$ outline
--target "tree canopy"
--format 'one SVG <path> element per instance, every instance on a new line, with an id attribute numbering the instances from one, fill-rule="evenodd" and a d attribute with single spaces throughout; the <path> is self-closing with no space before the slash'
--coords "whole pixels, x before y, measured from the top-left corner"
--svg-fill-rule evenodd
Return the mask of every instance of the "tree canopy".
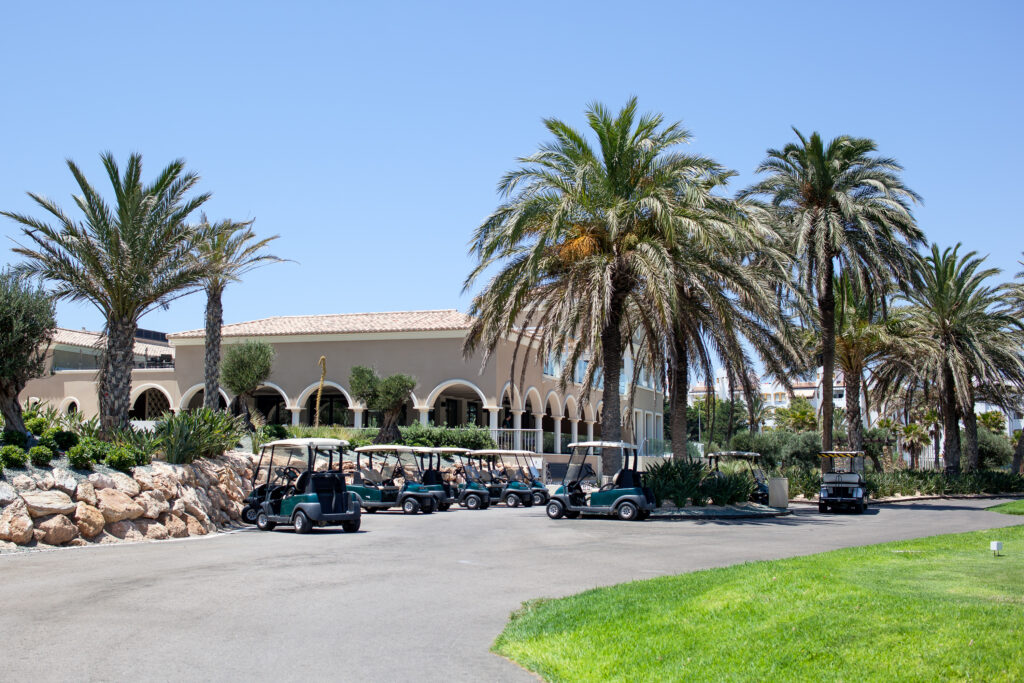
<path id="1" fill-rule="evenodd" d="M 7 428 L 24 431 L 18 396 L 29 380 L 41 376 L 45 368 L 45 357 L 56 327 L 55 308 L 52 297 L 39 285 L 8 269 L 0 271 L 0 410 Z"/>

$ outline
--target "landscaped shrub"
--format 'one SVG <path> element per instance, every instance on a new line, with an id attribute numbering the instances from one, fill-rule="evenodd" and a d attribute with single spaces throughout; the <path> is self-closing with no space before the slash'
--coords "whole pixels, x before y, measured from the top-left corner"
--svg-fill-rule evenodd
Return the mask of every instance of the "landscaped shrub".
<path id="1" fill-rule="evenodd" d="M 456 447 L 474 450 L 492 448 L 496 447 L 489 429 L 475 426 L 453 428 L 432 426 L 425 426 L 418 424 L 400 428 L 403 441 L 406 445 L 437 447 Z"/>
<path id="2" fill-rule="evenodd" d="M 13 444 L 9 444 L 0 448 L 0 463 L 5 467 L 24 467 L 28 460 L 28 455 L 22 447 Z"/>
<path id="3" fill-rule="evenodd" d="M 66 451 L 79 443 L 79 436 L 75 432 L 66 430 L 58 430 L 53 433 L 53 438 L 57 446 L 60 451 Z"/>
<path id="4" fill-rule="evenodd" d="M 793 435 L 788 441 L 782 451 L 782 460 L 788 464 L 801 463 L 811 467 L 820 467 L 821 434 L 817 432 L 803 432 Z"/>
<path id="5" fill-rule="evenodd" d="M 1004 467 L 1009 464 L 1013 456 L 1014 447 L 1010 440 L 1005 434 L 992 432 L 980 426 L 978 430 L 978 449 L 982 469 L 993 469 Z"/>
<path id="6" fill-rule="evenodd" d="M 107 454 L 105 464 L 112 468 L 129 474 L 131 470 L 137 463 L 135 454 L 128 448 L 124 446 L 114 446 Z"/>
<path id="7" fill-rule="evenodd" d="M 754 436 L 748 430 L 741 430 L 734 435 L 730 441 L 729 445 L 729 449 L 735 451 L 740 451 L 749 452 L 753 450 Z"/>
<path id="8" fill-rule="evenodd" d="M 40 416 L 38 417 L 34 417 L 24 420 L 24 423 L 27 430 L 34 435 L 38 436 L 42 435 L 49 426 L 49 425 L 45 417 Z"/>
<path id="9" fill-rule="evenodd" d="M 678 506 L 685 506 L 689 500 L 698 506 L 704 502 L 699 490 L 700 482 L 707 473 L 707 469 L 700 461 L 681 458 L 674 458 L 648 464 L 643 480 L 652 490 L 657 505 L 661 505 L 664 500 L 670 499 Z"/>
<path id="10" fill-rule="evenodd" d="M 789 491 L 791 496 L 802 495 L 807 498 L 816 498 L 820 490 L 821 480 L 820 469 L 814 469 L 805 465 L 793 465 L 776 472 L 777 476 L 787 477 L 789 484 Z"/>
<path id="11" fill-rule="evenodd" d="M 714 472 L 705 477 L 700 484 L 700 493 L 715 505 L 728 505 L 747 501 L 754 489 L 755 483 L 748 473 L 744 472 L 732 473 Z"/>
<path id="12" fill-rule="evenodd" d="M 0 441 L 5 445 L 12 445 L 24 449 L 27 444 L 27 435 L 23 432 L 10 428 L 4 428 Z"/>
<path id="13" fill-rule="evenodd" d="M 29 458 L 34 466 L 39 467 L 45 467 L 49 465 L 54 456 L 54 452 L 48 446 L 38 445 L 31 448 L 28 452 Z"/>
<path id="14" fill-rule="evenodd" d="M 198 410 L 172 414 L 166 414 L 157 421 L 155 428 L 155 434 L 160 440 L 161 447 L 168 462 L 178 464 L 188 464 L 199 458 L 217 456 L 234 447 L 245 431 L 242 419 L 234 417 L 226 413 L 203 408 Z"/>
<path id="15" fill-rule="evenodd" d="M 84 442 L 69 448 L 66 453 L 67 458 L 71 467 L 84 470 L 91 470 L 94 462 L 91 451 Z"/>
<path id="16" fill-rule="evenodd" d="M 277 424 L 268 424 L 264 427 L 266 439 L 270 441 L 284 439 L 288 438 L 289 433 L 288 428 L 283 425 Z"/>
<path id="17" fill-rule="evenodd" d="M 58 430 L 53 429 L 49 429 L 41 435 L 37 437 L 37 445 L 45 447 L 51 450 L 55 454 L 61 450 L 58 446 L 55 436 Z"/>
<path id="18" fill-rule="evenodd" d="M 139 430 L 130 426 L 123 428 L 111 431 L 111 442 L 117 446 L 123 446 L 133 453 L 137 465 L 144 465 L 150 463 L 154 454 L 158 451 L 161 445 L 161 438 L 152 431 Z"/>

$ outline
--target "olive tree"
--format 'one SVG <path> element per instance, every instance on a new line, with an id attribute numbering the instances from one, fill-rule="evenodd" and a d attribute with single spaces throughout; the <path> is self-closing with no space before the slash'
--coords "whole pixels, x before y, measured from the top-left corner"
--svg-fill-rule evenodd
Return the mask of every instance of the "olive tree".
<path id="1" fill-rule="evenodd" d="M 0 271 L 0 409 L 6 428 L 24 432 L 21 407 L 18 398 L 28 380 L 41 376 L 45 368 L 45 357 L 56 327 L 55 313 L 53 300 L 41 287 L 9 269 Z"/>
<path id="2" fill-rule="evenodd" d="M 381 427 L 373 443 L 400 443 L 402 438 L 397 423 L 402 408 L 417 382 L 414 377 L 403 374 L 395 374 L 382 379 L 373 368 L 362 366 L 354 366 L 350 375 L 350 387 L 354 397 L 364 402 L 369 410 L 380 412 L 382 416 Z"/>
<path id="3" fill-rule="evenodd" d="M 254 430 L 248 403 L 250 397 L 269 377 L 272 371 L 275 353 L 273 347 L 268 343 L 256 340 L 248 340 L 239 344 L 229 346 L 221 364 L 221 383 L 237 396 L 243 410 L 246 429 L 250 431 Z"/>

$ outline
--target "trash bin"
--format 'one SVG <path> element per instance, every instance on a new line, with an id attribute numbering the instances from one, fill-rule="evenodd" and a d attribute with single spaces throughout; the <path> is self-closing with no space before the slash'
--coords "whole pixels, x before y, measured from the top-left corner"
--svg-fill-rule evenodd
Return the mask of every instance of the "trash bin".
<path id="1" fill-rule="evenodd" d="M 788 478 L 782 477 L 769 478 L 768 486 L 769 490 L 769 500 L 768 505 L 771 507 L 784 508 L 788 508 L 789 493 L 788 482 Z"/>

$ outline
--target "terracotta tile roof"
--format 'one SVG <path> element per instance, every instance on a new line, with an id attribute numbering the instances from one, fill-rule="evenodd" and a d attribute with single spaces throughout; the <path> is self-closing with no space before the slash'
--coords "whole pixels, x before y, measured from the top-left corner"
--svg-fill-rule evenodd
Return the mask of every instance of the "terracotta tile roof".
<path id="1" fill-rule="evenodd" d="M 89 348 L 102 348 L 102 333 L 83 330 L 74 330 L 63 328 L 57 328 L 53 338 L 53 344 L 60 344 L 70 346 Z M 153 357 L 163 355 L 174 355 L 174 350 L 170 346 L 136 341 L 134 345 L 134 355 Z"/>
<path id="2" fill-rule="evenodd" d="M 232 337 L 335 334 L 356 333 L 431 331 L 460 330 L 468 329 L 472 323 L 472 318 L 454 309 L 447 310 L 308 315 L 271 317 L 252 321 L 223 325 L 222 336 Z M 169 339 L 202 338 L 205 332 L 202 328 L 167 335 Z"/>

